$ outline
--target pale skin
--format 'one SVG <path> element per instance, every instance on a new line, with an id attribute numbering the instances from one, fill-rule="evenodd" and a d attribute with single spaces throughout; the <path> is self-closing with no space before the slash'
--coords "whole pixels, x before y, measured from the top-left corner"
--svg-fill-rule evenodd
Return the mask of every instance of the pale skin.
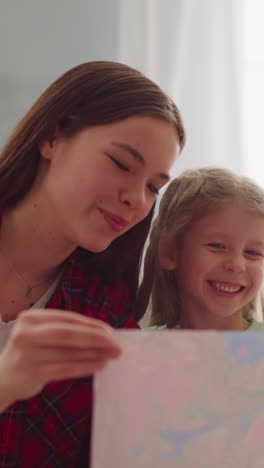
<path id="1" fill-rule="evenodd" d="M 121 351 L 113 335 L 111 328 L 102 322 L 68 311 L 49 310 L 48 316 L 45 310 L 22 312 L 16 324 L 8 342 L 0 356 L 1 384 L 1 401 L 0 406 L 1 410 L 17 399 L 30 398 L 39 392 L 45 384 L 53 380 L 59 380 L 91 374 L 104 368 L 108 360 L 119 356 Z"/>
<path id="2" fill-rule="evenodd" d="M 201 218 L 194 222 L 181 241 L 177 243 L 168 236 L 161 239 L 159 246 L 159 257 L 161 265 L 166 269 L 175 271 L 175 276 L 180 294 L 182 315 L 180 324 L 181 328 L 198 329 L 229 330 L 246 330 L 249 326 L 249 322 L 244 319 L 243 312 L 244 308 L 257 294 L 263 283 L 264 277 L 264 216 L 251 210 L 245 204 L 238 201 L 230 201 L 220 208 L 206 214 Z"/>
<path id="3" fill-rule="evenodd" d="M 105 323 L 70 311 L 44 310 L 30 310 L 31 302 L 35 303 L 45 292 L 60 270 L 62 263 L 78 246 L 96 252 L 106 249 L 112 241 L 146 217 L 157 197 L 157 192 L 169 179 L 170 170 L 179 152 L 179 143 L 175 126 L 155 118 L 138 116 L 117 123 L 86 129 L 67 141 L 56 133 L 40 144 L 42 160 L 36 180 L 27 196 L 13 209 L 5 212 L 2 220 L 0 246 L 11 263 L 29 284 L 45 283 L 34 289 L 31 299 L 25 298 L 25 286 L 8 267 L 4 257 L 0 255 L 0 282 L 6 286 L 1 292 L 0 307 L 4 321 L 17 320 L 7 343 L 0 355 L 0 373 L 2 377 L 0 384 L 0 411 L 16 400 L 30 397 L 36 394 L 50 381 L 90 375 L 102 369 L 110 359 L 117 358 L 122 352 L 112 329 Z M 127 147 L 136 151 L 143 159 L 136 158 Z M 120 223 L 110 217 L 117 216 L 121 218 Z"/>

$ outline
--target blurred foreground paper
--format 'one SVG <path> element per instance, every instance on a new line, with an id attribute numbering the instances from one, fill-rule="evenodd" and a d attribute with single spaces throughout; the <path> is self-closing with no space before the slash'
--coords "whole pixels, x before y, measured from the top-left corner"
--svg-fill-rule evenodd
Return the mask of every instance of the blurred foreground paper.
<path id="1" fill-rule="evenodd" d="M 109 365 L 107 369 L 97 375 L 95 381 L 95 405 L 93 435 L 93 459 L 92 468 L 195 468 L 264 468 L 264 334 L 249 332 L 233 332 L 161 331 L 141 331 L 132 330 L 117 332 L 124 349 L 122 357 Z"/>

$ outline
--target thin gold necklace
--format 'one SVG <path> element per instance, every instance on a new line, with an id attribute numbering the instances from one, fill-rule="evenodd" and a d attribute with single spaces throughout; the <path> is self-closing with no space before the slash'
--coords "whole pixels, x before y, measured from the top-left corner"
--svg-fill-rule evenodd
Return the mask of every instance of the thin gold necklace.
<path id="1" fill-rule="evenodd" d="M 9 268 L 24 286 L 25 288 L 25 297 L 30 298 L 31 298 L 32 293 L 33 289 L 45 284 L 46 283 L 52 279 L 50 278 L 46 279 L 39 282 L 33 285 L 32 285 L 27 282 L 22 274 L 18 272 L 10 262 L 6 256 L 3 252 L 1 248 L 0 251 Z"/>

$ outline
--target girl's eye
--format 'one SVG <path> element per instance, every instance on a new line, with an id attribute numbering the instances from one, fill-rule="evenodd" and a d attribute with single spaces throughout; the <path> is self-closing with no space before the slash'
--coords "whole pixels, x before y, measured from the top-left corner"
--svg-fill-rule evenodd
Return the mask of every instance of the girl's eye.
<path id="1" fill-rule="evenodd" d="M 251 249 L 249 249 L 245 251 L 246 254 L 252 257 L 258 258 L 259 257 L 263 257 L 263 254 L 261 252 Z"/>
<path id="2" fill-rule="evenodd" d="M 109 155 L 108 155 L 109 157 L 114 163 L 118 168 L 124 171 L 129 172 L 129 168 L 127 166 L 117 159 Z"/>
<path id="3" fill-rule="evenodd" d="M 152 184 L 148 184 L 148 187 L 151 192 L 157 195 L 159 194 L 159 190 Z"/>
<path id="4" fill-rule="evenodd" d="M 109 154 L 106 153 L 107 155 L 118 168 L 123 171 L 128 172 L 130 171 L 129 167 L 122 162 L 118 159 L 117 159 Z M 159 193 L 159 190 L 152 184 L 148 184 L 148 189 L 153 193 L 156 195 L 160 194 Z"/>
<path id="5" fill-rule="evenodd" d="M 225 248 L 224 244 L 218 243 L 209 243 L 208 246 L 216 250 L 223 250 Z"/>

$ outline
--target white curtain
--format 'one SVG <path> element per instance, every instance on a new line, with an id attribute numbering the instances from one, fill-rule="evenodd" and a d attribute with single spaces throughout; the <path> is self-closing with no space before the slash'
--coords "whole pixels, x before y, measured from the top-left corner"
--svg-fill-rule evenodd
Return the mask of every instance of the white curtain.
<path id="1" fill-rule="evenodd" d="M 240 127 L 240 43 L 240 11 L 243 0 L 110 0 L 75 0 L 65 0 L 63 10 L 58 3 L 48 0 L 39 6 L 32 0 L 25 0 L 21 5 L 13 0 L 6 3 L 4 15 L 0 16 L 0 53 L 2 60 L 0 74 L 0 144 L 4 140 L 10 129 L 45 87 L 68 68 L 83 61 L 103 59 L 123 61 L 142 70 L 172 95 L 182 112 L 186 125 L 188 136 L 186 149 L 175 166 L 176 173 L 186 168 L 203 165 L 222 165 L 244 171 Z M 15 26 L 10 37 L 10 24 Z"/>
<path id="2" fill-rule="evenodd" d="M 242 64 L 244 73 L 243 88 L 243 133 L 245 153 L 246 173 L 263 186 L 264 186 L 264 169 L 263 146 L 263 119 L 264 97 L 264 30 L 263 26 L 264 10 L 264 0 L 242 0 L 243 24 L 243 62 Z"/>
<path id="3" fill-rule="evenodd" d="M 220 165 L 232 168 L 240 172 L 244 172 L 241 131 L 241 64 L 240 27 L 241 21 L 239 3 L 235 0 L 132 0 L 121 0 L 120 25 L 120 60 L 138 68 L 155 80 L 172 96 L 182 112 L 187 129 L 188 141 L 185 151 L 175 166 L 175 174 L 186 168 L 208 165 Z"/>

